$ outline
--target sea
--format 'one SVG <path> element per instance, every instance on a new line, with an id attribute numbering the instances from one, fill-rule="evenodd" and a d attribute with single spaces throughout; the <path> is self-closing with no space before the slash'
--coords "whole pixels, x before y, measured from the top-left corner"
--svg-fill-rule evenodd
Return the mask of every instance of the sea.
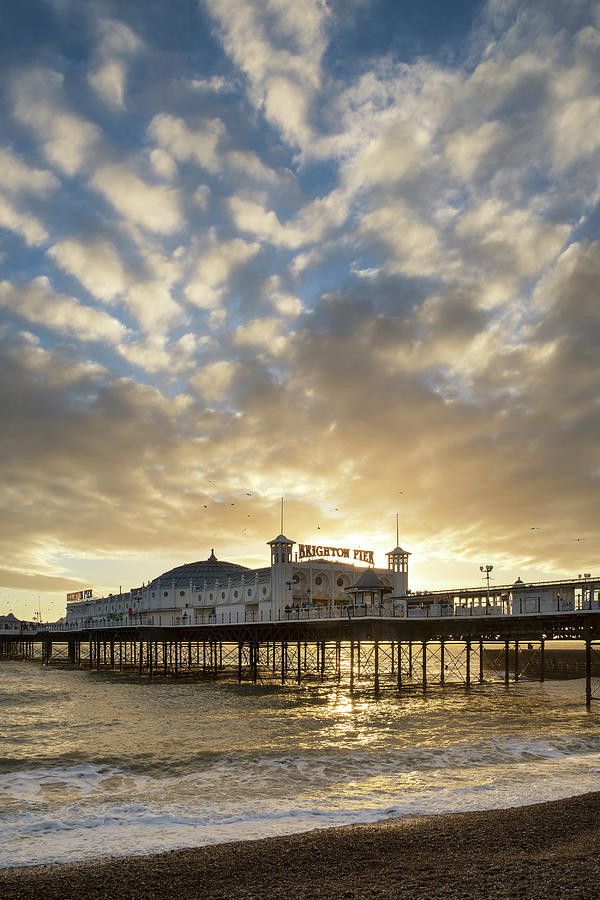
<path id="1" fill-rule="evenodd" d="M 153 853 L 178 848 L 265 837 L 393 818 L 524 805 L 600 789 L 600 707 L 586 712 L 583 681 L 521 681 L 506 687 L 500 683 L 409 692 L 384 691 L 377 698 L 368 684 L 352 692 L 345 684 L 247 685 L 223 681 L 159 681 L 90 670 L 46 667 L 31 661 L 0 662 L 0 867 L 81 860 L 102 857 Z"/>

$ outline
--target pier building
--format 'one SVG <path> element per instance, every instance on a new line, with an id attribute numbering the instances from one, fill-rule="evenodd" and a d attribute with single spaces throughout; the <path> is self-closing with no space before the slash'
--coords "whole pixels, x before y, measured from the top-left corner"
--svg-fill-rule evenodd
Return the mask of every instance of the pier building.
<path id="1" fill-rule="evenodd" d="M 167 571 L 138 588 L 102 597 L 94 597 L 90 589 L 67 595 L 66 625 L 148 624 L 155 625 L 194 624 L 209 621 L 265 621 L 281 619 L 289 612 L 331 609 L 341 612 L 348 606 L 370 606 L 384 599 L 387 607 L 402 603 L 408 592 L 408 561 L 410 553 L 397 546 L 387 554 L 388 568 L 375 568 L 373 551 L 355 548 L 297 543 L 282 534 L 267 542 L 270 549 L 270 564 L 256 569 L 218 559 L 213 549 L 207 559 L 181 565 Z M 354 590 L 367 564 L 369 568 L 371 587 L 360 586 Z"/>

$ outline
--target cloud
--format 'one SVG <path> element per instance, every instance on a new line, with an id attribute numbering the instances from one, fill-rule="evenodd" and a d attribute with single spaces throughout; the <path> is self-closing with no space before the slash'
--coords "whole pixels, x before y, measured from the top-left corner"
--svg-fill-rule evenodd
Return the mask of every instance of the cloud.
<path id="1" fill-rule="evenodd" d="M 15 205 L 6 198 L 0 195 L 0 226 L 21 235 L 25 241 L 30 246 L 35 246 L 43 244 L 48 239 L 48 233 L 44 225 L 34 216 L 30 213 L 21 211 L 15 207 Z"/>
<path id="2" fill-rule="evenodd" d="M 71 239 L 56 243 L 47 252 L 62 269 L 72 275 L 95 297 L 104 301 L 111 301 L 127 289 L 128 279 L 125 267 L 115 247 L 111 242 L 102 239 L 92 240 L 87 242 Z"/>
<path id="3" fill-rule="evenodd" d="M 258 155 L 250 151 L 245 151 L 238 150 L 234 151 L 229 151 L 226 155 L 226 162 L 228 166 L 249 178 L 257 182 L 262 182 L 270 184 L 276 184 L 279 180 L 279 176 L 275 171 L 264 164 L 261 160 Z"/>
<path id="4" fill-rule="evenodd" d="M 267 278 L 261 287 L 261 293 L 280 315 L 295 318 L 302 312 L 302 303 L 300 299 L 291 292 L 284 289 L 281 284 L 281 279 L 278 275 L 274 275 Z"/>
<path id="5" fill-rule="evenodd" d="M 124 98 L 126 70 L 124 64 L 119 61 L 113 60 L 107 62 L 90 74 L 89 79 L 91 86 L 108 105 L 121 109 L 125 109 Z"/>
<path id="6" fill-rule="evenodd" d="M 2 190 L 12 195 L 18 195 L 24 193 L 45 196 L 59 187 L 59 181 L 53 174 L 48 171 L 29 166 L 20 158 L 5 148 L 0 148 L 0 169 L 2 173 Z"/>
<path id="7" fill-rule="evenodd" d="M 303 4 L 301 13 L 288 4 L 271 1 L 266 8 L 250 0 L 241 4 L 233 0 L 207 0 L 208 8 L 220 26 L 225 49 L 250 82 L 250 96 L 256 106 L 265 110 L 266 115 L 281 131 L 286 141 L 301 146 L 306 145 L 313 133 L 310 121 L 310 108 L 321 85 L 321 58 L 326 46 L 325 27 L 327 19 L 327 7 L 318 0 L 309 0 Z"/>
<path id="8" fill-rule="evenodd" d="M 217 402 L 223 399 L 225 395 L 232 383 L 237 371 L 236 365 L 228 361 L 223 360 L 206 366 L 191 378 L 190 384 L 203 395 L 204 399 L 208 402 Z"/>
<path id="9" fill-rule="evenodd" d="M 235 329 L 232 334 L 232 340 L 234 345 L 260 348 L 274 355 L 284 352 L 288 343 L 287 338 L 283 335 L 284 325 L 283 320 L 273 317 L 254 319 Z"/>
<path id="10" fill-rule="evenodd" d="M 218 241 L 213 233 L 211 237 L 211 246 L 198 257 L 192 276 L 185 288 L 185 295 L 191 303 L 201 308 L 214 310 L 220 306 L 223 298 L 229 287 L 230 280 L 234 272 L 255 257 L 260 252 L 260 245 L 256 243 L 249 243 L 238 238 L 226 241 Z"/>
<path id="11" fill-rule="evenodd" d="M 100 142 L 101 132 L 97 125 L 68 110 L 65 105 L 62 91 L 64 79 L 60 73 L 46 68 L 35 68 L 30 71 L 22 72 L 13 79 L 14 115 L 19 121 L 28 126 L 37 134 L 48 161 L 69 176 L 73 176 L 89 163 Z"/>
<path id="12" fill-rule="evenodd" d="M 119 351 L 127 361 L 149 373 L 167 372 L 171 375 L 177 375 L 190 370 L 193 366 L 196 353 L 199 347 L 208 344 L 208 338 L 198 339 L 195 335 L 188 333 L 176 341 L 169 343 L 163 335 L 153 332 L 142 339 L 121 344 Z"/>
<path id="13" fill-rule="evenodd" d="M 170 290 L 166 285 L 156 281 L 148 281 L 131 284 L 124 300 L 146 332 L 151 332 L 157 329 L 167 329 L 167 326 L 172 327 L 179 323 L 182 317 L 182 311 L 180 305 L 172 298 Z"/>
<path id="14" fill-rule="evenodd" d="M 146 45 L 127 25 L 117 20 L 104 18 L 98 21 L 95 27 L 99 40 L 96 52 L 97 61 L 94 70 L 89 73 L 88 78 L 90 85 L 107 105 L 119 110 L 125 110 L 125 92 L 128 60 L 140 52 Z"/>
<path id="15" fill-rule="evenodd" d="M 31 323 L 39 325 L 78 341 L 100 341 L 112 344 L 116 344 L 126 336 L 128 330 L 122 323 L 105 312 L 80 304 L 77 299 L 54 292 L 47 278 L 40 276 L 24 287 L 18 287 L 7 281 L 0 282 L 0 305 Z"/>
<path id="16" fill-rule="evenodd" d="M 172 156 L 165 151 L 159 148 L 154 148 L 150 154 L 150 162 L 152 167 L 157 175 L 167 180 L 174 179 L 178 171 L 177 166 Z"/>
<path id="17" fill-rule="evenodd" d="M 104 196 L 107 201 L 129 222 L 156 234 L 169 235 L 180 230 L 184 223 L 179 192 L 175 189 L 159 185 L 151 185 L 142 180 L 130 165 L 123 164 L 100 166 L 90 180 L 91 186 Z"/>
<path id="18" fill-rule="evenodd" d="M 220 171 L 221 161 L 217 151 L 218 144 L 225 133 L 224 124 L 218 119 L 203 120 L 201 128 L 191 129 L 184 120 L 165 113 L 154 116 L 148 128 L 148 134 L 159 146 L 162 150 L 166 151 L 179 162 L 193 161 L 210 172 Z"/>

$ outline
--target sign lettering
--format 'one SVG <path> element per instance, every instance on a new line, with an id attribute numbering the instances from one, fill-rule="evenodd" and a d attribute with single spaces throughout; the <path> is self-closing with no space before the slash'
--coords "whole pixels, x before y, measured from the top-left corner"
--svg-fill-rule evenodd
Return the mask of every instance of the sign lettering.
<path id="1" fill-rule="evenodd" d="M 349 559 L 352 552 L 352 559 L 374 565 L 374 551 L 325 546 L 323 545 L 312 545 L 298 544 L 298 559 L 304 559 L 318 557 L 336 557 Z"/>
<path id="2" fill-rule="evenodd" d="M 67 593 L 67 602 L 74 602 L 85 599 L 92 599 L 92 589 L 86 589 L 84 590 L 76 591 Z"/>

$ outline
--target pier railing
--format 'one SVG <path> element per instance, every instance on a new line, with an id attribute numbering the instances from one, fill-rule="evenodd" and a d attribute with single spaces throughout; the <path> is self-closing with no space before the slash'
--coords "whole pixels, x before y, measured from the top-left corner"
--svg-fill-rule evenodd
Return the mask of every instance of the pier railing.
<path id="1" fill-rule="evenodd" d="M 568 614 L 600 610 L 600 599 L 531 597 L 533 598 L 517 598 L 507 601 L 476 604 L 472 603 L 421 603 L 414 601 L 408 603 L 394 604 L 294 608 L 279 610 L 274 616 L 262 611 L 221 611 L 212 613 L 200 611 L 195 615 L 169 616 L 141 612 L 117 620 L 106 617 L 97 617 L 81 621 L 50 623 L 27 627 L 20 633 L 34 635 L 39 631 L 66 632 L 99 627 L 116 629 L 141 626 L 179 627 L 205 625 L 233 625 L 245 623 L 273 623 L 285 621 L 305 621 L 351 619 L 369 617 L 397 619 L 439 619 L 473 617 L 492 617 L 511 618 L 544 614 Z"/>

